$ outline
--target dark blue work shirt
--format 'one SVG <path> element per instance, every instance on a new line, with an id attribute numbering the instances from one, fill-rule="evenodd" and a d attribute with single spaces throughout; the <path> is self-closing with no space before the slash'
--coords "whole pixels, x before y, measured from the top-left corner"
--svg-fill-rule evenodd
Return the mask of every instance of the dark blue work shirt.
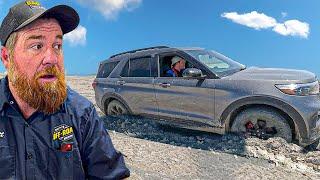
<path id="1" fill-rule="evenodd" d="M 23 117 L 9 90 L 7 77 L 0 80 L 0 179 L 59 179 L 63 180 L 68 179 L 120 179 L 129 176 L 129 170 L 125 165 L 123 155 L 115 149 L 108 134 L 99 118 L 95 109 L 92 103 L 69 88 L 67 98 L 56 113 L 50 115 L 46 115 L 40 112 L 35 112 L 30 118 L 26 119 Z"/>

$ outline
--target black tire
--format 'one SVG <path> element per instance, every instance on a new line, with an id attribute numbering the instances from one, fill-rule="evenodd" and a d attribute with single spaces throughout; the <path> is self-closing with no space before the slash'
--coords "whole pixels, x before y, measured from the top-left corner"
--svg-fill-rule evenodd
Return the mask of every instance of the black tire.
<path id="1" fill-rule="evenodd" d="M 306 146 L 306 147 L 303 148 L 307 151 L 320 151 L 320 140 L 319 139 L 317 140 L 311 144 Z"/>
<path id="2" fill-rule="evenodd" d="M 106 114 L 109 115 L 113 115 L 115 116 L 120 115 L 124 115 L 128 114 L 128 110 L 127 109 L 122 103 L 117 100 L 112 100 L 108 105 L 106 109 Z"/>
<path id="3" fill-rule="evenodd" d="M 266 126 L 269 127 L 275 127 L 276 129 L 276 133 L 271 136 L 276 137 L 281 137 L 287 141 L 287 142 L 291 142 L 292 140 L 292 131 L 289 124 L 288 123 L 284 117 L 276 111 L 270 108 L 262 108 L 256 107 L 258 108 L 252 108 L 246 109 L 240 112 L 236 117 L 232 124 L 231 129 L 232 132 L 241 133 L 245 133 L 246 131 L 246 126 L 245 126 L 250 120 L 255 126 L 257 123 L 258 119 L 266 122 Z"/>

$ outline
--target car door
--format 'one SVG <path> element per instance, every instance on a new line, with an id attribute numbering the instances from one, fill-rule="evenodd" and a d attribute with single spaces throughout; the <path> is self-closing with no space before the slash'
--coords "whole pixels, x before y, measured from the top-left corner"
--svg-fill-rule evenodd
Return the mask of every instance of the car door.
<path id="1" fill-rule="evenodd" d="M 194 125 L 205 126 L 209 125 L 212 126 L 216 126 L 220 124 L 215 120 L 214 115 L 214 79 L 197 79 L 191 78 L 175 77 L 170 87 L 177 95 L 177 99 L 180 103 L 180 111 L 181 115 L 183 115 L 185 120 L 189 121 L 194 123 Z"/>
<path id="2" fill-rule="evenodd" d="M 134 114 L 139 114 L 158 115 L 158 110 L 156 102 L 153 82 L 154 78 L 151 75 L 151 60 L 152 60 L 151 56 L 146 56 L 144 57 L 132 57 L 128 60 L 124 66 L 119 78 L 118 77 L 117 82 L 118 88 L 116 88 L 117 93 L 121 95 L 121 96 L 126 102 L 132 110 Z"/>
<path id="3" fill-rule="evenodd" d="M 218 125 L 218 121 L 215 120 L 214 113 L 214 79 L 201 79 L 178 77 L 159 77 L 155 79 L 155 85 L 156 99 L 158 104 L 159 114 L 160 118 L 162 116 L 182 120 L 188 123 L 192 122 L 195 125 L 209 125 L 211 126 Z M 189 65 L 193 64 L 189 57 L 182 54 L 176 53 L 183 58 L 188 61 Z M 160 64 L 161 62 L 162 54 L 158 56 Z M 202 69 L 201 67 L 197 67 L 196 65 L 191 65 L 196 68 Z"/>

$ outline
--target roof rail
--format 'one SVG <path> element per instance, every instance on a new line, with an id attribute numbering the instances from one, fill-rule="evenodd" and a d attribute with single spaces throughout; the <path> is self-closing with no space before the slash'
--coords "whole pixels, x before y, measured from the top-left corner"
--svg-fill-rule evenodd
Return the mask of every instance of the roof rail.
<path id="1" fill-rule="evenodd" d="M 168 48 L 170 47 L 164 46 L 153 46 L 155 47 L 150 47 L 146 48 L 138 49 L 124 52 L 113 55 L 109 58 L 111 58 L 124 54 L 130 53 L 134 53 L 138 51 L 140 51 L 154 49 Z"/>

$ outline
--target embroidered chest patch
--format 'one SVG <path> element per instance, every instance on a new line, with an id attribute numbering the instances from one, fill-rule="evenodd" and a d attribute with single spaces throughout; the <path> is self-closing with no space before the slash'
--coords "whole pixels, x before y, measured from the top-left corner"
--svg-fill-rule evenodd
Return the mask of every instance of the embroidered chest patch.
<path id="1" fill-rule="evenodd" d="M 63 125 L 60 125 L 54 128 L 53 135 L 53 141 L 61 141 L 63 142 L 72 140 L 73 136 L 73 128 L 70 126 L 65 124 L 61 124 Z"/>
<path id="2" fill-rule="evenodd" d="M 52 136 L 53 142 L 53 147 L 58 150 L 65 152 L 72 151 L 73 147 L 73 128 L 70 126 L 65 124 L 61 124 L 61 125 L 54 127 Z"/>

